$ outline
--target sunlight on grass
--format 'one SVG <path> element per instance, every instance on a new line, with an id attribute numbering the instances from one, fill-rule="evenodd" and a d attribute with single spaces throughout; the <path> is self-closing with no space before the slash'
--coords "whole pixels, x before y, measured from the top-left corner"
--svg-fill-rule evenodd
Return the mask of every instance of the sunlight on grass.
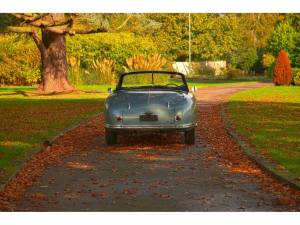
<path id="1" fill-rule="evenodd" d="M 300 87 L 273 87 L 267 87 L 244 91 L 236 94 L 231 97 L 228 106 L 231 116 L 237 126 L 238 131 L 256 145 L 258 150 L 269 155 L 275 160 L 297 176 L 300 176 Z"/>

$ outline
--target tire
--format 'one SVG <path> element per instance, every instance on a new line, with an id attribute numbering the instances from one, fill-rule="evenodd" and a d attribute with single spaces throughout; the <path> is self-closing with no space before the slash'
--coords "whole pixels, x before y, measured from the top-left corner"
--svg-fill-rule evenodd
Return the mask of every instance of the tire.
<path id="1" fill-rule="evenodd" d="M 192 145 L 196 144 L 195 143 L 195 128 L 193 128 L 193 129 L 185 131 L 185 144 Z"/>
<path id="2" fill-rule="evenodd" d="M 108 129 L 105 129 L 105 136 L 107 145 L 113 145 L 117 143 L 117 136 L 116 132 L 114 132 Z"/>

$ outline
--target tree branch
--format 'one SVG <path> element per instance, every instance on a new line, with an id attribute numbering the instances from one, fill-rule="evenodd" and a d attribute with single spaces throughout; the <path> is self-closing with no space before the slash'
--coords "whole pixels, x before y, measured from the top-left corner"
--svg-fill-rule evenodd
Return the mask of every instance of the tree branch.
<path id="1" fill-rule="evenodd" d="M 32 32 L 30 34 L 37 46 L 41 53 L 44 52 L 45 48 L 45 47 L 42 41 L 39 37 L 35 29 L 32 29 Z"/>
<path id="2" fill-rule="evenodd" d="M 72 35 L 79 34 L 84 34 L 95 33 L 105 32 L 109 31 L 105 28 L 100 28 L 86 29 L 82 29 L 66 27 L 49 27 L 45 28 L 46 31 L 53 32 L 59 34 L 68 34 Z"/>
<path id="3" fill-rule="evenodd" d="M 40 14 L 14 13 L 13 15 L 19 19 L 24 21 L 28 24 L 32 26 L 41 28 L 46 27 L 57 26 L 68 25 L 72 24 L 72 19 L 71 17 L 67 18 L 65 16 L 63 13 L 50 13 Z"/>
<path id="4" fill-rule="evenodd" d="M 9 26 L 5 28 L 3 32 L 6 33 L 32 33 L 32 28 L 30 27 L 19 27 Z"/>

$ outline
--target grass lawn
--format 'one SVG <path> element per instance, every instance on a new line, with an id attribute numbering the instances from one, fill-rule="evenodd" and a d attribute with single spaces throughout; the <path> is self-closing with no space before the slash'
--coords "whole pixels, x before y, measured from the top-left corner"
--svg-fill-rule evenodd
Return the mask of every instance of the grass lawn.
<path id="1" fill-rule="evenodd" d="M 35 95 L 30 92 L 36 88 L 33 87 L 0 87 L 0 184 L 6 182 L 9 177 L 19 168 L 23 161 L 27 159 L 40 149 L 40 143 L 44 140 L 49 140 L 63 130 L 103 110 L 104 100 L 107 95 L 106 93 L 83 93 L 81 92 L 72 94 L 40 96 L 41 95 Z"/>
<path id="2" fill-rule="evenodd" d="M 270 156 L 276 161 L 298 177 L 300 176 L 300 87 L 278 87 L 272 86 L 262 88 L 244 91 L 231 96 L 228 106 L 231 116 L 237 126 L 238 132 L 249 139 L 257 147 L 258 151 L 268 154 Z"/>

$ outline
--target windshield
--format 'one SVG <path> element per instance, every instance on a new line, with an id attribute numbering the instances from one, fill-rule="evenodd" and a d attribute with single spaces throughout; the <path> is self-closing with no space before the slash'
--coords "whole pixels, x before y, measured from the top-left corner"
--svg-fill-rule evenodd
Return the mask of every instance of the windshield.
<path id="1" fill-rule="evenodd" d="M 187 90 L 187 88 L 183 75 L 175 73 L 169 72 L 171 73 L 163 72 L 165 73 L 153 72 L 143 72 L 139 73 L 131 73 L 125 74 L 121 77 L 120 82 L 118 86 L 122 89 L 141 89 L 145 88 L 164 89 L 168 89 Z"/>

